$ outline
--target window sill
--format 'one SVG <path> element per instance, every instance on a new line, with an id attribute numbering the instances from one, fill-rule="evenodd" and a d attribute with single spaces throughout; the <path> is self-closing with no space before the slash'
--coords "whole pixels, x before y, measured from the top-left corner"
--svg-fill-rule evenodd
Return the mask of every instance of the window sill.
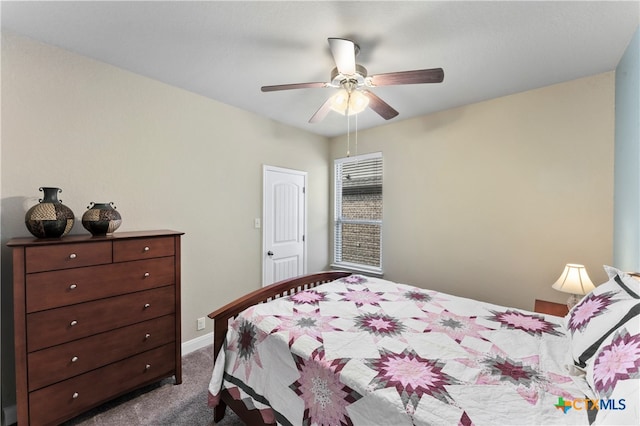
<path id="1" fill-rule="evenodd" d="M 351 272 L 358 273 L 369 276 L 380 278 L 384 277 L 384 273 L 381 268 L 368 267 L 360 265 L 349 264 L 339 263 L 332 263 L 330 266 L 332 269 L 343 270 Z"/>

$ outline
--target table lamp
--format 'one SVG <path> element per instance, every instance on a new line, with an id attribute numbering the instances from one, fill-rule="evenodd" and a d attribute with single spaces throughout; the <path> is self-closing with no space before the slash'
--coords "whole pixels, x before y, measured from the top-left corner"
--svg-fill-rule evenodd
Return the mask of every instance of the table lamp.
<path id="1" fill-rule="evenodd" d="M 553 289 L 563 292 L 571 294 L 567 302 L 568 309 L 570 309 L 580 301 L 583 295 L 587 294 L 595 288 L 587 273 L 584 265 L 578 264 L 566 264 L 566 265 L 562 273 L 558 279 L 552 286 Z"/>

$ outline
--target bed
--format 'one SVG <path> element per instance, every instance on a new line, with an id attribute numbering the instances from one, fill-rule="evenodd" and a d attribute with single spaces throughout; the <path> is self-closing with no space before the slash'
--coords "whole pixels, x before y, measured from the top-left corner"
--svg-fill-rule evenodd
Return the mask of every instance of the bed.
<path id="1" fill-rule="evenodd" d="M 509 308 L 380 279 L 335 271 L 310 274 L 257 290 L 209 314 L 214 321 L 214 366 L 207 397 L 217 423 L 222 419 L 227 406 L 249 425 L 403 425 L 596 424 L 639 424 L 640 350 L 640 281 L 619 270 L 605 266 L 610 279 L 591 292 L 563 318 Z"/>

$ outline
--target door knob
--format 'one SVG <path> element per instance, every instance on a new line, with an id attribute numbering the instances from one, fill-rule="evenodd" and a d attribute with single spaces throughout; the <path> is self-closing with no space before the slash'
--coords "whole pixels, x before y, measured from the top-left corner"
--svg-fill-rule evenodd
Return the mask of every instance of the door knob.
<path id="1" fill-rule="evenodd" d="M 271 251 L 268 251 L 267 254 L 268 256 L 272 256 L 275 254 Z"/>

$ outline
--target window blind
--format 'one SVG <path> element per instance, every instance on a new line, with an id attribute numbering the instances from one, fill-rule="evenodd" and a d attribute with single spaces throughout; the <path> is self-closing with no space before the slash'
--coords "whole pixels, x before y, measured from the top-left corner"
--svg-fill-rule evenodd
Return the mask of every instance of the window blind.
<path id="1" fill-rule="evenodd" d="M 382 215 L 383 162 L 381 152 L 335 160 L 335 220 L 334 243 L 334 263 L 340 266 L 381 272 L 381 237 Z"/>

